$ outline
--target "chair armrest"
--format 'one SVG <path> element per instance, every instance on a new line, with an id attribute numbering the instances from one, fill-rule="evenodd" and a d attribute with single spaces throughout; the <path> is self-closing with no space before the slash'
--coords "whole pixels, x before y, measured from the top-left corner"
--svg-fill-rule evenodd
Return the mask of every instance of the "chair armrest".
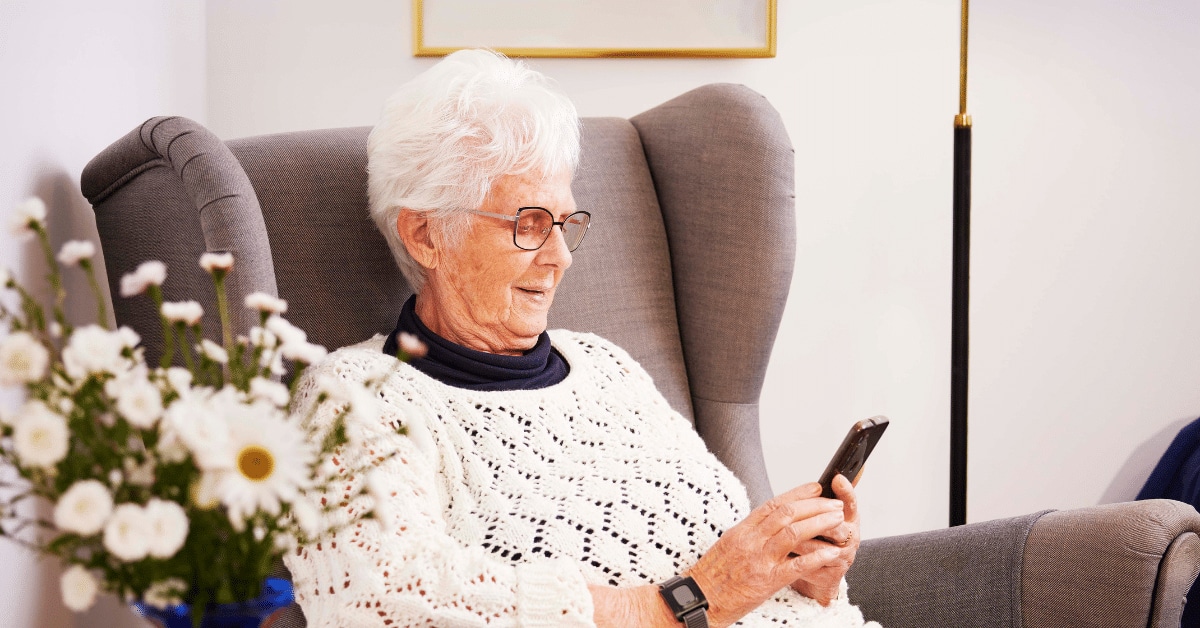
<path id="1" fill-rule="evenodd" d="M 1192 506 L 1171 500 L 1147 500 L 1049 513 L 1039 521 L 1029 535 L 1024 557 L 1022 606 L 1024 610 L 1024 628 L 1047 628 L 1056 626 L 1139 627 L 1179 626 L 1186 594 L 1198 574 L 1200 550 L 1200 517 Z"/>
<path id="2" fill-rule="evenodd" d="M 258 322 L 258 314 L 240 305 L 245 295 L 257 291 L 277 294 L 273 260 L 258 198 L 241 164 L 224 143 L 202 125 L 182 117 L 157 117 L 146 121 L 93 158 L 81 173 L 81 189 L 93 206 L 117 322 L 128 325 L 141 335 L 148 363 L 156 363 L 164 348 L 158 312 L 149 299 L 119 298 L 120 278 L 146 260 L 160 260 L 168 265 L 168 277 L 162 288 L 166 301 L 196 299 L 204 306 L 203 326 L 209 339 L 222 339 L 212 278 L 196 264 L 202 252 L 230 252 L 237 258 L 235 270 L 226 277 L 233 334 L 244 334 Z"/>
<path id="3" fill-rule="evenodd" d="M 850 587 L 850 601 L 861 608 L 866 618 L 877 621 L 887 628 L 946 626 L 972 626 L 976 628 L 1009 628 L 1021 625 L 1021 563 L 1027 537 L 1038 520 L 1046 513 L 1042 512 L 1025 516 L 915 534 L 867 540 L 862 543 L 856 561 L 847 576 Z"/>
<path id="4" fill-rule="evenodd" d="M 892 628 L 942 625 L 1015 628 L 1152 627 L 1179 626 L 1184 597 L 1200 569 L 1200 517 L 1191 506 L 1167 500 L 1150 500 L 1030 515 L 911 535 L 865 541 L 848 576 L 852 601 L 860 606 L 866 616 Z"/>

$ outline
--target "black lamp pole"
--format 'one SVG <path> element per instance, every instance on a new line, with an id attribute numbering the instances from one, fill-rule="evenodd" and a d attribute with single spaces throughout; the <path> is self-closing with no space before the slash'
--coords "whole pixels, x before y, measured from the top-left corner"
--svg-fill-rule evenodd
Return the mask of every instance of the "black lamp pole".
<path id="1" fill-rule="evenodd" d="M 952 333 L 950 459 L 950 526 L 966 524 L 967 500 L 967 488 L 969 317 L 971 158 L 972 119 L 967 113 L 967 63 L 969 0 L 961 0 L 959 111 L 954 120 L 953 246 Z"/>

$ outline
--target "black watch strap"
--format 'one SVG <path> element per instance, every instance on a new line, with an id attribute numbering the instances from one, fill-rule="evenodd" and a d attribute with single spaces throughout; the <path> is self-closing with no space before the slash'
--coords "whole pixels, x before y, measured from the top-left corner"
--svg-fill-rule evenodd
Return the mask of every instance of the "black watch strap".
<path id="1" fill-rule="evenodd" d="M 698 608 L 684 615 L 681 620 L 686 628 L 708 628 L 707 611 L 703 608 Z"/>

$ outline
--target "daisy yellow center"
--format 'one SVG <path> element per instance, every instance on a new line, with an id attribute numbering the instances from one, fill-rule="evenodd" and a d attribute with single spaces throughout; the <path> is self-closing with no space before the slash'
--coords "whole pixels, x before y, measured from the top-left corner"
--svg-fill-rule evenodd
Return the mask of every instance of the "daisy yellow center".
<path id="1" fill-rule="evenodd" d="M 271 475 L 275 466 L 275 461 L 271 452 L 264 448 L 256 445 L 246 447 L 240 451 L 237 460 L 238 468 L 242 475 L 253 481 L 262 481 Z"/>
<path id="2" fill-rule="evenodd" d="M 8 356 L 7 366 L 9 370 L 17 372 L 24 372 L 30 369 L 30 362 L 28 356 L 17 353 Z"/>

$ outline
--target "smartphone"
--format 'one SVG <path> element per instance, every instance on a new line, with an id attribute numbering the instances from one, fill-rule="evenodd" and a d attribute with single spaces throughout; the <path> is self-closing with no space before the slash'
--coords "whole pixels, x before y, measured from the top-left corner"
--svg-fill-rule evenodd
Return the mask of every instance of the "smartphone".
<path id="1" fill-rule="evenodd" d="M 889 424 L 889 420 L 882 415 L 862 420 L 853 425 L 818 481 L 822 488 L 822 496 L 828 498 L 837 498 L 831 486 L 834 479 L 839 473 L 856 484 L 866 461 Z"/>

